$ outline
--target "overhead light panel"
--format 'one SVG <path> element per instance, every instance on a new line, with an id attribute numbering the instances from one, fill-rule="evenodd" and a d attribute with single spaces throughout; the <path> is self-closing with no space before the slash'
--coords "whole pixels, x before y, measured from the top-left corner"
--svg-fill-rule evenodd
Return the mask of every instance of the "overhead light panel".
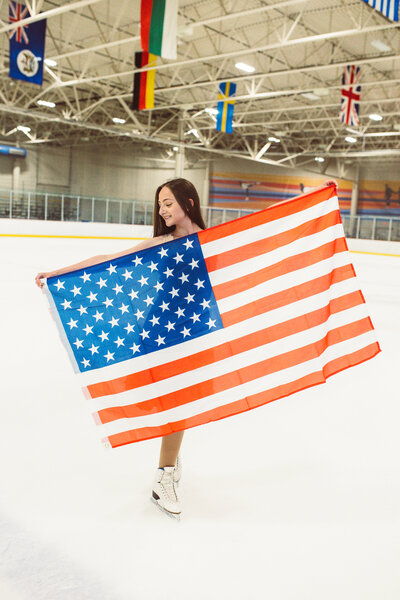
<path id="1" fill-rule="evenodd" d="M 325 159 L 323 157 L 317 156 L 315 157 L 315 161 L 321 163 L 325 162 Z"/>
<path id="2" fill-rule="evenodd" d="M 318 100 L 321 98 L 316 94 L 312 92 L 304 92 L 306 93 L 302 93 L 301 96 L 309 100 L 314 100 L 312 101 Z"/>
<path id="3" fill-rule="evenodd" d="M 200 139 L 200 136 L 197 130 L 197 129 L 192 128 L 194 129 L 190 129 L 187 133 L 189 134 L 193 134 L 196 138 Z"/>
<path id="4" fill-rule="evenodd" d="M 248 73 L 252 73 L 255 71 L 255 67 L 252 66 L 245 63 L 239 62 L 235 64 L 235 67 L 243 71 Z"/>
<path id="5" fill-rule="evenodd" d="M 48 108 L 53 108 L 57 105 L 53 102 L 44 100 L 41 100 L 41 99 L 37 101 L 37 104 L 41 106 L 50 107 Z"/>
<path id="6" fill-rule="evenodd" d="M 19 131 L 24 132 L 22 133 L 28 134 L 31 130 L 31 128 L 30 127 L 18 125 L 16 129 Z"/>
<path id="7" fill-rule="evenodd" d="M 215 108 L 209 107 L 211 108 L 206 108 L 205 111 L 207 113 L 210 115 L 216 115 L 218 114 L 218 110 Z"/>
<path id="8" fill-rule="evenodd" d="M 374 121 L 380 121 L 384 118 L 382 116 L 376 113 L 371 113 L 370 115 L 369 113 L 369 118 Z"/>
<path id="9" fill-rule="evenodd" d="M 345 139 L 346 142 L 351 143 L 355 143 L 357 141 L 356 138 L 355 138 L 351 136 L 346 136 Z"/>
<path id="10" fill-rule="evenodd" d="M 268 141 L 272 143 L 279 143 L 280 141 L 280 139 L 276 137 L 272 136 L 270 136 L 269 138 L 268 136 Z"/>
<path id="11" fill-rule="evenodd" d="M 173 149 L 174 152 L 178 152 L 179 149 L 178 146 L 174 146 Z"/>
<path id="12" fill-rule="evenodd" d="M 126 123 L 126 120 L 125 119 L 121 119 L 121 118 L 114 117 L 113 119 L 112 117 L 112 121 L 117 124 L 122 124 Z"/>
<path id="13" fill-rule="evenodd" d="M 371 41 L 371 45 L 378 50 L 382 52 L 387 52 L 392 50 L 390 46 L 378 39 Z"/>
<path id="14" fill-rule="evenodd" d="M 53 67 L 57 66 L 57 62 L 56 61 L 52 59 L 46 58 L 44 61 L 44 63 L 48 66 Z"/>

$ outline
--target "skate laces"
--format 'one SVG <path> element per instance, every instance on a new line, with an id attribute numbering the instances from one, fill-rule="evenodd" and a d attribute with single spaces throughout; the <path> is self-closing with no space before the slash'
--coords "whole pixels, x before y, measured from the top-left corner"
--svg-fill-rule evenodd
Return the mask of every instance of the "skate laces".
<path id="1" fill-rule="evenodd" d="M 172 469 L 172 471 L 167 471 L 164 469 L 160 482 L 160 486 L 166 498 L 171 499 L 173 497 L 174 501 L 178 501 L 175 487 L 175 483 L 173 477 L 174 473 Z"/>

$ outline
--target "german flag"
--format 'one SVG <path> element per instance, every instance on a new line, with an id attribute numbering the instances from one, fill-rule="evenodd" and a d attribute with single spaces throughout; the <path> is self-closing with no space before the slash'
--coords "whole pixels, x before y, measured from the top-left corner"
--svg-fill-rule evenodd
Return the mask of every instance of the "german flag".
<path id="1" fill-rule="evenodd" d="M 134 74 L 134 84 L 132 106 L 131 104 L 132 109 L 137 110 L 150 109 L 154 107 L 154 94 L 155 72 L 155 68 Z M 155 55 L 145 51 L 135 52 L 135 67 L 139 69 L 148 66 L 153 66 L 155 67 L 157 58 Z"/>

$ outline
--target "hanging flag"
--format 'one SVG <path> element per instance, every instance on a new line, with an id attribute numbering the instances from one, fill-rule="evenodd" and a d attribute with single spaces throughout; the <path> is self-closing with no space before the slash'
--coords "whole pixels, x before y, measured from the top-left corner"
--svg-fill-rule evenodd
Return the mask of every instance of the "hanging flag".
<path id="1" fill-rule="evenodd" d="M 340 120 L 347 125 L 355 126 L 359 126 L 359 105 L 361 90 L 360 80 L 361 76 L 361 72 L 360 67 L 353 65 L 344 67 L 344 72 L 342 76 L 342 86 L 341 97 L 342 95 L 340 114 Z"/>
<path id="2" fill-rule="evenodd" d="M 45 46 L 46 24 L 46 19 L 25 25 L 18 25 L 20 21 L 30 16 L 28 9 L 20 4 L 11 0 L 9 0 L 9 23 L 17 25 L 9 33 L 9 51 L 10 57 L 9 74 L 10 78 L 26 81 L 40 85 L 42 84 L 43 74 L 43 65 Z"/>
<path id="3" fill-rule="evenodd" d="M 176 59 L 177 18 L 178 6 L 178 0 L 141 0 L 141 46 L 143 50 L 161 57 L 171 59 Z"/>
<path id="4" fill-rule="evenodd" d="M 370 6 L 375 9 L 381 13 L 386 17 L 392 21 L 397 22 L 399 21 L 399 12 L 400 0 L 362 0 Z"/>
<path id="5" fill-rule="evenodd" d="M 131 108 L 137 110 L 150 109 L 154 107 L 154 96 L 155 74 L 155 68 L 140 72 L 134 74 L 134 83 L 133 98 Z M 156 66 L 157 57 L 154 55 L 147 52 L 135 52 L 135 65 L 138 69 L 148 66 Z"/>
<path id="6" fill-rule="evenodd" d="M 236 84 L 231 82 L 224 82 L 219 85 L 218 104 L 217 108 L 218 110 L 216 128 L 219 131 L 228 133 L 232 133 L 233 129 L 233 116 L 235 100 L 233 98 L 236 92 Z"/>
<path id="7" fill-rule="evenodd" d="M 206 230 L 84 269 L 49 278 L 45 289 L 61 334 L 104 441 L 111 447 L 162 436 L 243 412 L 323 382 L 333 374 L 371 358 L 380 351 L 345 241 L 335 185 L 272 206 L 264 210 Z"/>

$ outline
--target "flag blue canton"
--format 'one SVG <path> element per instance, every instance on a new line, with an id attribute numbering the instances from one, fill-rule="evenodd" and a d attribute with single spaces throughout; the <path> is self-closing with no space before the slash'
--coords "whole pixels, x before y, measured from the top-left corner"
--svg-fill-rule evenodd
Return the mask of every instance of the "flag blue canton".
<path id="1" fill-rule="evenodd" d="M 67 347 L 74 358 L 75 367 L 81 372 L 102 367 L 184 342 L 223 327 L 197 234 L 189 236 L 83 269 L 48 279 L 47 284 L 67 342 Z"/>

